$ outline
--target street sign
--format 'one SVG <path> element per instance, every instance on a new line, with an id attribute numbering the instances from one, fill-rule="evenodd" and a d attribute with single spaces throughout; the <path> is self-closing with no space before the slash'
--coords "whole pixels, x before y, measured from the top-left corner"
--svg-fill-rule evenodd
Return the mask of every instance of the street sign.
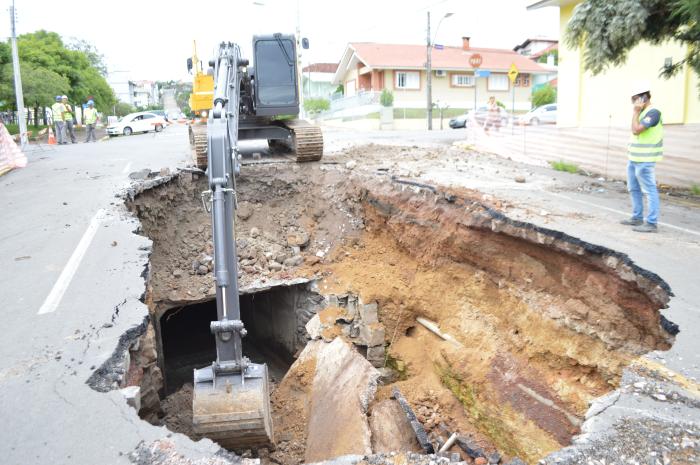
<path id="1" fill-rule="evenodd" d="M 477 77 L 489 77 L 491 73 L 491 71 L 489 70 L 483 70 L 477 69 L 476 71 L 475 69 L 474 75 Z"/>
<path id="2" fill-rule="evenodd" d="M 514 63 L 513 63 L 510 68 L 510 69 L 507 74 L 512 84 L 513 83 L 514 83 L 518 75 L 518 69 Z"/>
<path id="3" fill-rule="evenodd" d="M 476 53 L 477 54 L 472 54 L 469 59 L 469 64 L 474 68 L 479 68 L 483 62 L 482 56 L 480 54 Z"/>

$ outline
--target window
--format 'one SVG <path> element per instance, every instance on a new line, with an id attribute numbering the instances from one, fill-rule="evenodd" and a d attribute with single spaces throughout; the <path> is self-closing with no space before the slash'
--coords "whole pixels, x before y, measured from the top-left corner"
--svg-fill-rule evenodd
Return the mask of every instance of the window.
<path id="1" fill-rule="evenodd" d="M 155 115 L 149 114 L 142 115 L 144 120 L 147 119 L 155 118 Z"/>
<path id="2" fill-rule="evenodd" d="M 453 74 L 451 83 L 453 87 L 470 87 L 474 86 L 474 76 L 472 75 L 457 74 Z"/>
<path id="3" fill-rule="evenodd" d="M 514 85 L 516 87 L 529 87 L 530 85 L 530 75 L 528 74 L 519 74 L 516 78 Z"/>
<path id="4" fill-rule="evenodd" d="M 529 87 L 530 85 L 530 75 L 528 74 L 523 74 L 522 77 L 522 86 L 525 87 Z"/>
<path id="5" fill-rule="evenodd" d="M 395 72 L 395 87 L 399 89 L 420 89 L 420 77 L 419 72 Z"/>
<path id="6" fill-rule="evenodd" d="M 491 74 L 488 78 L 488 91 L 505 91 L 509 90 L 509 77 L 505 74 Z"/>

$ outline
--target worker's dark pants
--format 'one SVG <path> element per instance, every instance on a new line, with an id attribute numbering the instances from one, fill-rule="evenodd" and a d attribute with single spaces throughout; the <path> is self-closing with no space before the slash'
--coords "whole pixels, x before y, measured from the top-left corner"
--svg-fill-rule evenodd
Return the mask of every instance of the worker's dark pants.
<path id="1" fill-rule="evenodd" d="M 85 142 L 90 142 L 91 138 L 93 142 L 96 142 L 95 131 L 95 123 L 91 123 L 93 124 L 88 124 L 86 125 L 87 131 L 87 137 Z"/>
<path id="2" fill-rule="evenodd" d="M 69 135 L 72 143 L 76 143 L 76 139 L 73 127 L 73 121 L 71 120 L 67 120 L 66 122 L 65 120 L 66 132 L 66 139 L 67 139 Z"/>
<path id="3" fill-rule="evenodd" d="M 56 139 L 58 144 L 62 144 L 64 143 L 65 135 L 64 131 L 65 127 L 65 123 L 62 121 L 55 121 L 55 125 Z"/>

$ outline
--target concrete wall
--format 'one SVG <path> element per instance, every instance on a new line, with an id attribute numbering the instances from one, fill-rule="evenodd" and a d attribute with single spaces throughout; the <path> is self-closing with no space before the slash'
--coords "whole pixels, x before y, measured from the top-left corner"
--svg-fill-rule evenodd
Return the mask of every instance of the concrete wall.
<path id="1" fill-rule="evenodd" d="M 572 127 L 576 126 L 589 127 L 627 124 L 631 113 L 629 89 L 636 80 L 647 80 L 651 82 L 652 100 L 655 106 L 661 110 L 666 124 L 700 123 L 700 102 L 697 89 L 697 76 L 688 69 L 667 80 L 659 77 L 659 70 L 663 67 L 665 58 L 672 58 L 673 62 L 679 62 L 685 55 L 687 48 L 671 41 L 656 47 L 645 43 L 632 50 L 625 65 L 611 69 L 597 76 L 583 70 L 582 64 L 583 58 L 581 49 L 570 49 L 563 41 L 560 45 L 559 66 L 558 124 L 563 127 Z M 575 5 L 568 5 L 560 9 L 560 29 L 563 36 Z"/>
<path id="2" fill-rule="evenodd" d="M 255 334 L 258 339 L 264 340 L 269 343 L 271 348 L 286 351 L 288 355 L 293 355 L 306 344 L 306 333 L 305 326 L 309 319 L 314 316 L 322 305 L 323 297 L 309 290 L 306 284 L 290 286 L 277 286 L 270 290 L 241 296 L 241 314 L 249 333 Z"/>

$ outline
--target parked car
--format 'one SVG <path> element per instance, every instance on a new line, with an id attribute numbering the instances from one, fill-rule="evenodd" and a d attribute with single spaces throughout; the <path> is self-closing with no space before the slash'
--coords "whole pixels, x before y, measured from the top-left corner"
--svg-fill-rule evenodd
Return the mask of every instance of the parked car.
<path id="1" fill-rule="evenodd" d="M 138 112 L 129 114 L 119 119 L 115 124 L 109 125 L 106 129 L 107 134 L 111 136 L 122 135 L 130 135 L 137 132 L 146 132 L 151 131 L 160 132 L 166 127 L 167 123 L 164 118 L 151 112 Z"/>
<path id="2" fill-rule="evenodd" d="M 477 111 L 471 110 L 465 114 L 455 117 L 449 121 L 449 126 L 454 129 L 461 128 L 465 128 L 472 121 L 476 121 L 476 123 L 482 126 L 484 125 L 489 115 L 487 106 L 477 107 Z M 499 115 L 500 119 L 499 121 L 501 126 L 507 126 L 512 116 L 503 108 L 499 106 Z"/>
<path id="3" fill-rule="evenodd" d="M 521 116 L 518 120 L 519 124 L 528 125 L 551 124 L 555 124 L 557 120 L 557 104 L 546 104 L 538 107 L 531 110 L 527 113 Z"/>

